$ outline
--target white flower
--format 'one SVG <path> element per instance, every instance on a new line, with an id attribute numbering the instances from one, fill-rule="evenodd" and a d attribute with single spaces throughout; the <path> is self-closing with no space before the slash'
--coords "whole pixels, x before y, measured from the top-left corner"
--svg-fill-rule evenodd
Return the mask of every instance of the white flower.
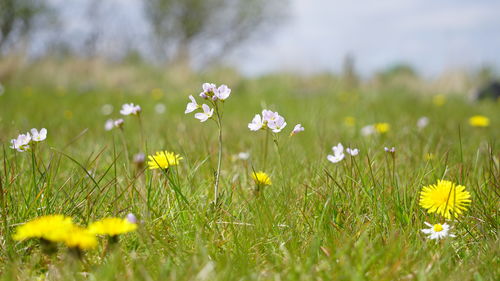
<path id="1" fill-rule="evenodd" d="M 114 120 L 110 119 L 109 119 L 105 122 L 104 129 L 107 131 L 109 131 L 113 129 L 114 127 Z"/>
<path id="2" fill-rule="evenodd" d="M 126 220 L 129 222 L 135 224 L 137 224 L 138 221 L 135 215 L 131 213 L 129 213 L 128 215 L 127 213 Z"/>
<path id="3" fill-rule="evenodd" d="M 250 155 L 250 153 L 248 152 L 240 152 L 241 153 L 238 153 L 237 157 L 239 157 L 237 158 L 241 160 L 245 160 L 249 159 Z"/>
<path id="4" fill-rule="evenodd" d="M 134 154 L 133 158 L 133 162 L 137 164 L 141 164 L 145 162 L 145 154 L 140 152 L 141 153 L 138 153 Z"/>
<path id="5" fill-rule="evenodd" d="M 163 103 L 159 103 L 155 105 L 155 111 L 157 114 L 161 114 L 165 113 L 166 109 L 166 107 Z"/>
<path id="6" fill-rule="evenodd" d="M 429 118 L 424 116 L 424 117 L 419 118 L 417 122 L 417 127 L 420 129 L 422 129 L 426 127 L 429 123 Z"/>
<path id="7" fill-rule="evenodd" d="M 270 110 L 264 110 L 262 111 L 262 115 L 263 123 L 268 127 L 275 133 L 277 133 L 281 131 L 285 126 L 286 128 L 286 123 L 284 118 L 277 113 L 279 112 L 274 112 Z"/>
<path id="8" fill-rule="evenodd" d="M 346 148 L 346 152 L 352 156 L 354 156 L 358 155 L 359 151 L 359 149 L 355 148 L 354 149 L 348 148 Z"/>
<path id="9" fill-rule="evenodd" d="M 284 118 L 283 117 L 278 115 L 278 117 L 277 118 L 273 120 L 268 122 L 267 125 L 274 133 L 278 133 L 279 132 L 285 127 L 286 127 L 287 123 L 286 123 Z"/>
<path id="10" fill-rule="evenodd" d="M 208 105 L 204 104 L 203 103 L 202 108 L 203 112 L 201 113 L 197 113 L 193 116 L 196 118 L 200 120 L 200 122 L 204 122 L 208 120 L 208 119 L 212 117 L 214 109 L 212 108 L 211 110 L 210 107 Z"/>
<path id="11" fill-rule="evenodd" d="M 344 149 L 342 144 L 340 143 L 338 143 L 338 145 L 332 147 L 333 153 L 333 155 L 327 155 L 327 160 L 328 160 L 333 163 L 337 163 L 343 160 L 345 156 L 343 152 Z"/>
<path id="12" fill-rule="evenodd" d="M 113 121 L 115 127 L 120 128 L 123 126 L 124 122 L 125 121 L 121 118 L 118 119 Z"/>
<path id="13" fill-rule="evenodd" d="M 197 103 L 196 101 L 192 95 L 190 95 L 189 98 L 191 101 L 191 102 L 187 104 L 185 112 L 185 114 L 191 113 L 192 112 L 200 107 Z"/>
<path id="14" fill-rule="evenodd" d="M 279 118 L 281 116 L 276 112 L 272 112 L 274 111 L 264 109 L 262 112 L 262 117 L 264 122 L 268 122 L 273 121 Z"/>
<path id="15" fill-rule="evenodd" d="M 31 142 L 31 137 L 29 133 L 25 133 L 27 134 L 22 134 L 18 135 L 17 139 L 12 139 L 10 148 L 15 149 L 20 152 L 24 152 L 28 150 L 30 148 L 29 146 L 30 140 Z"/>
<path id="16" fill-rule="evenodd" d="M 47 129 L 43 128 L 42 128 L 39 133 L 38 130 L 34 128 L 31 129 L 32 140 L 38 142 L 45 140 L 47 136 Z"/>
<path id="17" fill-rule="evenodd" d="M 254 118 L 253 118 L 251 123 L 248 124 L 248 128 L 252 131 L 257 131 L 263 128 L 264 124 L 260 115 L 258 114 L 256 114 Z"/>
<path id="18" fill-rule="evenodd" d="M 362 128 L 361 129 L 361 134 L 364 136 L 368 136 L 374 134 L 376 131 L 374 126 L 372 125 L 368 125 Z"/>
<path id="19" fill-rule="evenodd" d="M 427 222 L 423 222 L 431 228 L 421 230 L 423 233 L 428 234 L 428 238 L 431 239 L 438 239 L 436 240 L 442 239 L 448 236 L 452 237 L 456 236 L 448 232 L 451 228 L 447 223 L 441 224 L 437 224 L 433 225 Z"/>
<path id="20" fill-rule="evenodd" d="M 228 85 L 221 85 L 215 92 L 214 90 L 214 94 L 217 98 L 218 99 L 223 101 L 229 97 L 231 92 L 231 89 L 226 86 Z"/>
<path id="21" fill-rule="evenodd" d="M 200 93 L 200 97 L 206 99 L 211 96 L 212 96 L 217 89 L 216 85 L 212 83 L 204 83 L 202 84 L 203 92 Z"/>
<path id="22" fill-rule="evenodd" d="M 303 128 L 301 124 L 296 124 L 294 128 L 290 134 L 290 136 L 292 136 L 300 132 L 304 131 L 304 126 Z"/>
<path id="23" fill-rule="evenodd" d="M 113 106 L 110 104 L 104 104 L 101 108 L 101 113 L 104 115 L 110 115 L 113 111 Z"/>
<path id="24" fill-rule="evenodd" d="M 389 147 L 384 147 L 385 152 L 394 153 L 395 153 L 395 147 L 387 148 Z"/>
<path id="25" fill-rule="evenodd" d="M 135 105 L 132 103 L 128 104 L 123 104 L 121 109 L 120 112 L 123 115 L 137 115 L 141 112 L 141 108 L 139 105 Z"/>

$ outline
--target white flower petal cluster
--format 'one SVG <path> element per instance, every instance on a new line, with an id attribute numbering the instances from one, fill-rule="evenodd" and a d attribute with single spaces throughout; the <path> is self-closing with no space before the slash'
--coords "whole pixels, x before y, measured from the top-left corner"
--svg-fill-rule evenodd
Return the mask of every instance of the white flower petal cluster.
<path id="1" fill-rule="evenodd" d="M 194 116 L 195 118 L 200 120 L 200 122 L 204 122 L 206 121 L 213 116 L 214 109 L 205 104 L 204 103 L 201 107 L 203 111 L 203 112 L 196 113 Z"/>
<path id="2" fill-rule="evenodd" d="M 114 128 L 119 128 L 123 127 L 124 121 L 124 119 L 120 118 L 115 120 L 111 119 L 108 119 L 106 122 L 104 127 L 106 131 L 109 131 L 113 129 Z"/>
<path id="3" fill-rule="evenodd" d="M 300 124 L 296 124 L 294 128 L 290 134 L 290 136 L 292 136 L 298 134 L 298 133 L 303 131 L 305 130 L 303 126 Z"/>
<path id="4" fill-rule="evenodd" d="M 40 142 L 46 139 L 47 135 L 47 129 L 43 128 L 39 131 L 34 128 L 30 130 L 31 134 L 29 132 L 25 134 L 21 134 L 15 139 L 11 139 L 10 144 L 11 142 L 11 144 L 10 148 L 14 149 L 20 152 L 24 152 L 30 149 L 30 144 L 32 141 L 35 142 Z"/>
<path id="5" fill-rule="evenodd" d="M 451 225 L 450 227 L 447 223 L 441 224 L 437 224 L 433 225 L 427 222 L 423 222 L 430 228 L 426 229 L 422 229 L 421 231 L 426 234 L 428 234 L 427 238 L 431 239 L 432 240 L 437 240 L 445 238 L 449 236 L 450 237 L 454 237 L 456 236 L 450 233 Z"/>
<path id="6" fill-rule="evenodd" d="M 120 112 L 121 114 L 126 116 L 129 115 L 139 115 L 142 110 L 140 106 L 139 105 L 135 105 L 132 103 L 128 104 L 123 104 L 121 109 Z"/>
<path id="7" fill-rule="evenodd" d="M 390 153 L 395 153 L 396 150 L 395 147 L 390 147 L 392 148 L 387 147 L 384 147 L 384 151 Z"/>
<path id="8" fill-rule="evenodd" d="M 343 145 L 340 143 L 338 143 L 337 146 L 333 146 L 332 148 L 333 154 L 331 154 L 327 155 L 327 160 L 333 163 L 337 163 L 341 161 L 345 158 L 344 149 Z M 350 156 L 355 156 L 359 154 L 359 149 L 355 148 L 348 148 L 345 150 Z"/>
<path id="9" fill-rule="evenodd" d="M 223 101 L 227 99 L 230 95 L 231 93 L 231 89 L 226 85 L 222 85 L 218 87 L 213 83 L 203 83 L 202 87 L 203 91 L 200 93 L 200 97 L 204 99 L 212 99 L 212 101 L 220 100 Z"/>
<path id="10" fill-rule="evenodd" d="M 219 87 L 212 83 L 203 83 L 202 87 L 203 91 L 200 93 L 200 97 L 207 100 L 217 109 L 217 101 L 221 101 L 223 102 L 229 97 L 231 93 L 231 89 L 226 85 L 222 85 Z M 195 113 L 194 117 L 202 122 L 204 122 L 213 117 L 214 112 L 214 108 L 210 108 L 210 106 L 206 104 L 199 105 L 195 99 L 191 94 L 189 97 L 190 101 L 187 105 L 184 113 L 188 114 L 201 108 L 202 112 Z"/>
<path id="11" fill-rule="evenodd" d="M 278 112 L 274 112 L 270 110 L 262 110 L 262 115 L 256 114 L 252 120 L 248 125 L 248 128 L 252 131 L 256 131 L 269 128 L 273 133 L 279 133 L 282 129 L 286 127 L 287 124 L 284 117 L 280 116 Z"/>

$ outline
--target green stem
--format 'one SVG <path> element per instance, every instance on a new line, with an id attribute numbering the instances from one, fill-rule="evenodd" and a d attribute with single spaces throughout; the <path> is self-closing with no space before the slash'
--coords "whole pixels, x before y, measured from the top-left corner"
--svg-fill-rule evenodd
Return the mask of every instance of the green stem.
<path id="1" fill-rule="evenodd" d="M 221 115 L 217 106 L 215 106 L 215 110 L 217 115 L 217 122 L 219 131 L 218 140 L 219 144 L 218 151 L 218 158 L 216 176 L 214 188 L 214 205 L 217 205 L 218 195 L 219 186 L 220 174 L 221 167 L 222 153 L 222 119 Z"/>

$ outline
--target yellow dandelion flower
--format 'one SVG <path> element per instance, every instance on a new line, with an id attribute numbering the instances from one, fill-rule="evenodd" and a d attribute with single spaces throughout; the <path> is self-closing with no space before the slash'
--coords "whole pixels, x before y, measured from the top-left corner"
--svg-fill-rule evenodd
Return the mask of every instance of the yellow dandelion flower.
<path id="1" fill-rule="evenodd" d="M 163 96 L 164 95 L 162 89 L 158 88 L 155 88 L 151 90 L 151 97 L 155 100 L 160 100 Z"/>
<path id="2" fill-rule="evenodd" d="M 348 116 L 344 118 L 344 124 L 347 126 L 351 127 L 355 126 L 356 122 L 356 119 L 355 118 L 351 116 Z"/>
<path id="3" fill-rule="evenodd" d="M 427 153 L 424 155 L 424 159 L 427 161 L 433 160 L 435 157 L 436 156 L 432 153 Z"/>
<path id="4" fill-rule="evenodd" d="M 480 115 L 476 115 L 469 118 L 469 124 L 474 127 L 488 127 L 490 123 L 490 121 L 488 117 Z"/>
<path id="5" fill-rule="evenodd" d="M 420 193 L 420 200 L 419 205 L 424 208 L 428 209 L 428 213 L 433 213 L 435 212 L 443 216 L 447 219 L 451 219 L 451 214 L 452 212 L 456 218 L 465 211 L 470 204 L 470 193 L 466 191 L 464 186 L 455 184 L 450 181 L 444 180 L 438 180 L 437 184 L 426 186 L 423 187 Z"/>
<path id="6" fill-rule="evenodd" d="M 70 248 L 78 248 L 82 250 L 91 249 L 97 247 L 97 239 L 94 234 L 93 234 L 87 229 L 77 226 L 73 226 L 67 233 L 63 241 L 66 246 Z"/>
<path id="7" fill-rule="evenodd" d="M 166 169 L 170 167 L 171 166 L 175 166 L 179 164 L 179 161 L 183 159 L 181 156 L 172 152 L 164 151 L 160 151 L 162 152 L 156 152 L 156 154 L 154 155 L 149 155 L 148 158 L 149 159 L 148 163 L 149 169 Z"/>
<path id="8" fill-rule="evenodd" d="M 128 221 L 127 219 L 109 217 L 93 223 L 89 225 L 88 229 L 90 233 L 97 235 L 105 235 L 114 236 L 137 230 L 137 225 Z"/>
<path id="9" fill-rule="evenodd" d="M 36 218 L 22 225 L 17 227 L 16 232 L 13 236 L 13 239 L 20 241 L 33 238 L 38 238 L 53 242 L 59 242 L 63 241 L 69 229 L 73 228 L 72 218 L 62 215 L 48 215 Z"/>
<path id="10" fill-rule="evenodd" d="M 433 104 L 438 107 L 439 107 L 443 106 L 446 102 L 446 97 L 444 95 L 440 94 L 435 96 L 434 96 L 432 100 Z"/>
<path id="11" fill-rule="evenodd" d="M 260 186 L 271 185 L 272 183 L 270 177 L 264 172 L 260 171 L 258 172 L 254 172 L 252 173 L 252 177 L 255 183 Z"/>
<path id="12" fill-rule="evenodd" d="M 387 133 L 390 129 L 390 124 L 383 122 L 385 123 L 378 123 L 374 124 L 375 131 L 380 134 L 382 134 Z"/>

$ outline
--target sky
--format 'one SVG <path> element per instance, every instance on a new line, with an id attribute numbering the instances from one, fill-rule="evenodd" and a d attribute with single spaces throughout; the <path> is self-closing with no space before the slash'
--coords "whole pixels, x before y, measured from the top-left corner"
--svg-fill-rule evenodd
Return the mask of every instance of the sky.
<path id="1" fill-rule="evenodd" d="M 493 65 L 496 69 L 500 69 L 500 1 L 486 0 L 347 0 L 292 0 L 291 15 L 289 21 L 274 33 L 242 50 L 233 60 L 241 65 L 241 69 L 247 74 L 255 74 L 283 69 L 308 73 L 327 70 L 332 71 L 339 71 L 346 53 L 354 56 L 358 70 L 365 75 L 400 62 L 409 63 L 424 75 L 435 75 L 452 68 L 475 68 L 485 65 Z"/>
<path id="2" fill-rule="evenodd" d="M 340 72 L 343 59 L 347 54 L 354 56 L 357 70 L 366 75 L 398 63 L 410 63 L 423 75 L 432 76 L 452 68 L 477 68 L 488 64 L 500 71 L 500 0 L 290 0 L 289 18 L 279 26 L 269 31 L 257 34 L 253 40 L 230 55 L 227 62 L 237 67 L 245 74 L 255 75 L 282 70 L 309 73 L 328 71 Z M 139 0 L 108 0 L 121 7 L 112 9 L 113 17 L 125 17 L 127 26 L 120 26 L 118 30 L 108 32 L 136 32 L 139 40 L 146 23 L 141 20 L 138 6 Z M 77 4 L 68 7 L 67 16 L 73 19 L 81 10 Z M 86 29 L 79 20 L 72 20 L 73 30 Z M 65 0 L 51 0 L 64 6 Z M 72 0 L 72 3 L 84 2 L 88 0 Z"/>

